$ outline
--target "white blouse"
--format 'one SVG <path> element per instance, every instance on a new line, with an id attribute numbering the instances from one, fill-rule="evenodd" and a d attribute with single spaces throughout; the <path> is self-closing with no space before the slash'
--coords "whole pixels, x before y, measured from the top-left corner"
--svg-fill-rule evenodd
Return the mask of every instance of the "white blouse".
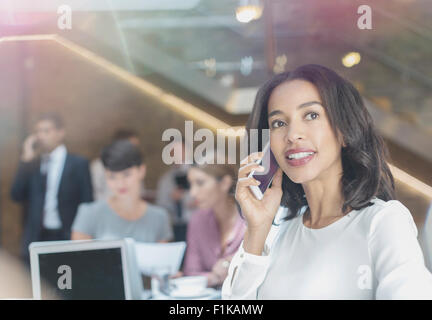
<path id="1" fill-rule="evenodd" d="M 306 207 L 293 219 L 281 222 L 273 226 L 266 240 L 264 250 L 261 256 L 245 253 L 242 243 L 232 260 L 227 277 L 223 284 L 222 291 L 222 299 L 432 299 L 432 275 L 425 266 L 423 254 L 417 240 L 417 229 L 409 210 L 397 200 L 384 201 L 377 198 L 372 198 L 373 205 L 360 210 L 355 210 L 324 228 L 312 229 L 303 225 L 303 217 Z M 287 208 L 280 207 L 276 217 L 279 221 L 287 212 Z"/>

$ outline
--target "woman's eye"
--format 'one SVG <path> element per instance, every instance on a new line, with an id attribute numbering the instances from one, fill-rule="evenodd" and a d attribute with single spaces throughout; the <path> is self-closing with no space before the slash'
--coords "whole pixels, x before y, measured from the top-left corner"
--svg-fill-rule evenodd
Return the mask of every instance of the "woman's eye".
<path id="1" fill-rule="evenodd" d="M 319 117 L 318 113 L 314 112 L 311 112 L 307 114 L 305 118 L 307 119 L 305 120 L 314 120 Z"/>
<path id="2" fill-rule="evenodd" d="M 284 122 L 279 120 L 276 120 L 272 122 L 271 125 L 272 128 L 279 128 L 277 127 L 283 126 Z"/>

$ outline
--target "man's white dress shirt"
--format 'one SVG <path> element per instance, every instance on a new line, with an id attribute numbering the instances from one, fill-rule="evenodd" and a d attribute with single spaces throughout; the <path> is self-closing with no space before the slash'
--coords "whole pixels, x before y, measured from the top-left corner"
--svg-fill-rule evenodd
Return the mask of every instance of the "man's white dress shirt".
<path id="1" fill-rule="evenodd" d="M 57 196 L 66 158 L 67 152 L 66 146 L 62 144 L 56 148 L 49 154 L 42 156 L 41 170 L 42 174 L 47 173 L 47 181 L 44 206 L 43 221 L 43 226 L 47 229 L 60 229 L 62 226 L 58 210 L 58 200 Z"/>

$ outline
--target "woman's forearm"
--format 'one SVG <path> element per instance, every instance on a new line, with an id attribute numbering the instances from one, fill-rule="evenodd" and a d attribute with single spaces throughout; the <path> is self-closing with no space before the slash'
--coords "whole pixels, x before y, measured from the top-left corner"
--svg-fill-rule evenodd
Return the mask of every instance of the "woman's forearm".
<path id="1" fill-rule="evenodd" d="M 263 228 L 257 229 L 253 229 L 251 230 L 248 228 L 245 233 L 243 245 L 245 252 L 256 255 L 262 255 L 262 254 L 267 236 L 270 230 L 270 228 L 264 227 Z"/>

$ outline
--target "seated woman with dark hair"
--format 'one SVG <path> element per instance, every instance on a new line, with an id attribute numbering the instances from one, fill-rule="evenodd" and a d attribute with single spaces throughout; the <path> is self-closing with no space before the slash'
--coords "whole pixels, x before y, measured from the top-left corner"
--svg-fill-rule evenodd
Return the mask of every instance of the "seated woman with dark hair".
<path id="1" fill-rule="evenodd" d="M 165 209 L 151 204 L 141 199 L 141 182 L 145 175 L 146 170 L 140 150 L 128 140 L 118 140 L 103 149 L 101 158 L 104 166 L 108 186 L 113 194 L 106 200 L 101 200 L 91 203 L 82 204 L 79 208 L 72 229 L 72 240 L 95 239 L 114 239 L 130 237 L 139 242 L 167 242 L 172 240 L 173 234 L 168 214 Z"/>

